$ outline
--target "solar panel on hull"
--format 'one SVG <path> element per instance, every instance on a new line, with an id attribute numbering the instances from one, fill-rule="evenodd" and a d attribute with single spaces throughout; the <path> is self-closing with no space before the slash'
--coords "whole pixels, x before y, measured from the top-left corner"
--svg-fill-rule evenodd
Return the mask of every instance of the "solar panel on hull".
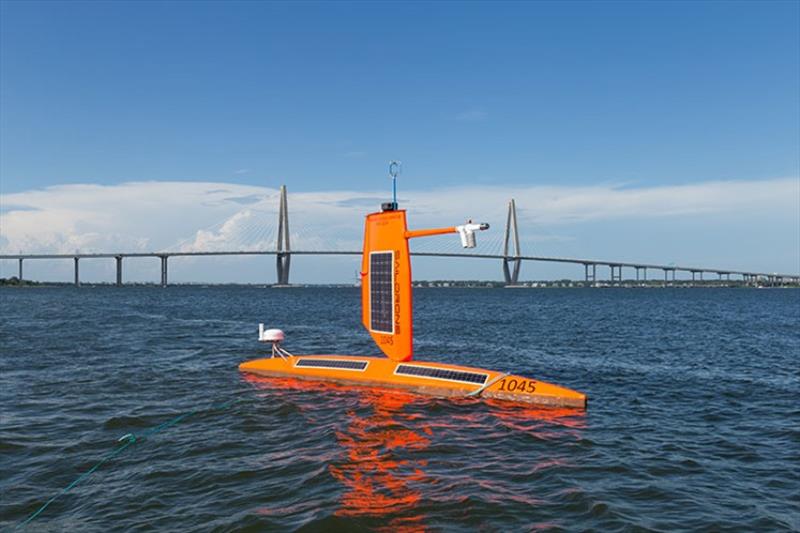
<path id="1" fill-rule="evenodd" d="M 489 375 L 484 374 L 462 371 L 431 367 L 407 365 L 402 364 L 397 366 L 395 372 L 396 374 L 416 376 L 477 384 L 484 384 Z"/>
<path id="2" fill-rule="evenodd" d="M 295 365 L 295 367 L 326 368 L 330 368 L 354 370 L 364 371 L 369 363 L 363 361 L 331 360 L 329 359 L 308 359 L 304 358 L 298 360 Z"/>
<path id="3" fill-rule="evenodd" d="M 370 328 L 374 331 L 389 333 L 394 333 L 393 320 L 393 252 L 374 252 L 370 254 Z"/>

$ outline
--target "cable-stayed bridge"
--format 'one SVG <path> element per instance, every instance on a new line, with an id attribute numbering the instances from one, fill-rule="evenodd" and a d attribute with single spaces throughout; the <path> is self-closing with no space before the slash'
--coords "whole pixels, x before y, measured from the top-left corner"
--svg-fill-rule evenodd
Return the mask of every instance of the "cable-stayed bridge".
<path id="1" fill-rule="evenodd" d="M 46 253 L 0 254 L 0 260 L 18 260 L 18 279 L 24 280 L 24 261 L 47 259 L 72 260 L 74 265 L 74 285 L 80 286 L 80 261 L 86 259 L 114 259 L 116 266 L 116 285 L 123 286 L 123 261 L 127 258 L 158 258 L 161 264 L 161 285 L 165 287 L 169 284 L 168 268 L 171 257 L 232 256 L 276 256 L 276 285 L 289 285 L 292 256 L 361 256 L 361 236 L 350 227 L 333 224 L 304 224 L 303 218 L 290 218 L 286 188 L 281 186 L 277 224 L 266 223 L 276 212 L 256 209 L 244 209 L 232 216 L 198 231 L 192 236 L 158 251 Z M 699 266 L 543 256 L 522 254 L 520 230 L 517 223 L 516 206 L 513 198 L 508 205 L 504 231 L 481 235 L 480 252 L 464 251 L 458 239 L 437 237 L 411 240 L 411 256 L 471 258 L 497 260 L 501 265 L 505 283 L 511 286 L 518 284 L 522 262 L 545 262 L 583 265 L 584 281 L 589 284 L 599 283 L 598 267 L 609 272 L 605 282 L 619 283 L 623 282 L 623 269 L 634 275 L 636 281 L 652 280 L 675 281 L 677 272 L 690 274 L 692 281 L 704 279 L 704 275 L 716 276 L 718 280 L 731 281 L 731 276 L 746 283 L 771 284 L 800 283 L 800 276 Z"/>

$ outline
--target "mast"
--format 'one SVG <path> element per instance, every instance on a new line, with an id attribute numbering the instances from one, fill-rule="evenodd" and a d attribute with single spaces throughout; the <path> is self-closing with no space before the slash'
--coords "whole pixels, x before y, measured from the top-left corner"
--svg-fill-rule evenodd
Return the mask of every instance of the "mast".
<path id="1" fill-rule="evenodd" d="M 389 171 L 393 181 L 393 201 L 382 204 L 382 210 L 366 216 L 361 271 L 362 305 L 362 323 L 377 345 L 386 356 L 395 361 L 410 361 L 413 357 L 413 307 L 411 266 L 408 240 L 412 238 L 450 233 L 459 233 L 464 247 L 475 247 L 475 231 L 488 229 L 489 225 L 468 223 L 462 226 L 408 231 L 405 210 L 398 209 L 396 199 L 396 177 L 399 172 L 399 163 L 391 162 Z"/>

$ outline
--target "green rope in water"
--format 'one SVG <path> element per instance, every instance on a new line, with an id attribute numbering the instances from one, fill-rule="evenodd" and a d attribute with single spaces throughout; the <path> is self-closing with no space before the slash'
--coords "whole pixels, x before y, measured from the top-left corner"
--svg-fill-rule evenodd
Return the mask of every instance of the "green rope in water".
<path id="1" fill-rule="evenodd" d="M 23 528 L 45 511 L 54 501 L 68 492 L 106 463 L 132 445 L 152 436 L 204 410 L 198 409 L 177 416 L 142 433 L 138 437 L 132 433 L 125 434 L 118 440 L 119 446 L 96 463 L 88 470 L 80 475 L 60 492 L 51 498 L 23 521 L 17 525 L 15 529 Z M 226 409 L 235 403 L 242 401 L 239 399 L 235 399 L 208 407 L 205 411 L 218 411 Z"/>

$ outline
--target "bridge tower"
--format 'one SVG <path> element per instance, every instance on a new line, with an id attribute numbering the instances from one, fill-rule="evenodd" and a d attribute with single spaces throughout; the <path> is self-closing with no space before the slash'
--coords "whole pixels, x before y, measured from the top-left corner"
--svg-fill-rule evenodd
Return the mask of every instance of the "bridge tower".
<path id="1" fill-rule="evenodd" d="M 516 210 L 514 198 L 512 198 L 508 205 L 508 210 L 507 221 L 505 229 L 504 250 L 503 268 L 504 280 L 507 285 L 514 285 L 518 283 L 519 274 L 522 260 L 520 258 L 520 249 Z M 509 246 L 512 241 L 513 238 L 513 255 L 509 255 Z"/>
<path id="2" fill-rule="evenodd" d="M 277 269 L 277 285 L 289 285 L 289 280 L 291 253 L 289 234 L 288 207 L 286 186 L 282 185 L 280 189 L 280 202 L 276 253 Z"/>

